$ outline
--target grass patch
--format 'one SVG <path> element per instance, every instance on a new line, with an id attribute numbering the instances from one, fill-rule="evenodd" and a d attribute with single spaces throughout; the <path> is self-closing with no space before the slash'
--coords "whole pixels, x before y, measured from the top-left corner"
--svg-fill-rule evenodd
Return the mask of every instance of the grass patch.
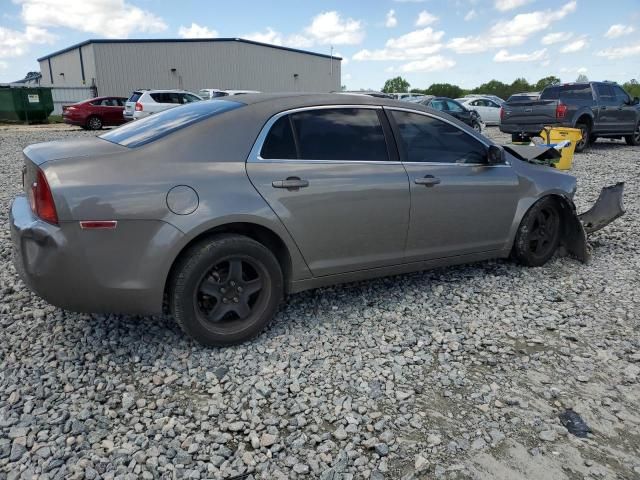
<path id="1" fill-rule="evenodd" d="M 63 123 L 63 120 L 62 115 L 50 115 L 48 118 L 48 123 Z"/>

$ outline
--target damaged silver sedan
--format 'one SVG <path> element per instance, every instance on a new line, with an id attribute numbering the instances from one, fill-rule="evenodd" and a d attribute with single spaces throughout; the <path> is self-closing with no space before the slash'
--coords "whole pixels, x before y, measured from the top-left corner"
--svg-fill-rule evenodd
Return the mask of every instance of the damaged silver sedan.
<path id="1" fill-rule="evenodd" d="M 227 345 L 247 340 L 265 329 L 285 294 L 327 285 L 508 256 L 527 266 L 543 266 L 561 245 L 583 262 L 588 258 L 586 235 L 622 214 L 622 184 L 604 190 L 595 207 L 578 217 L 572 200 L 576 187 L 575 177 L 540 164 L 547 151 L 500 147 L 472 129 L 445 114 L 417 105 L 366 96 L 285 94 L 261 94 L 189 104 L 128 124 L 97 137 L 32 145 L 25 149 L 24 193 L 13 201 L 10 220 L 17 271 L 35 292 L 54 305 L 76 311 L 157 314 L 168 308 L 184 331 L 206 345 Z"/>

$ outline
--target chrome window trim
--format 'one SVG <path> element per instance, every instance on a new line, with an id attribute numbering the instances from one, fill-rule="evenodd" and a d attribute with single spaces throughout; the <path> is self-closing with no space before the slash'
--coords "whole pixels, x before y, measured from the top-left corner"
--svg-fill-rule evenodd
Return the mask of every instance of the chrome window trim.
<path id="1" fill-rule="evenodd" d="M 439 116 L 425 112 L 401 107 L 390 107 L 378 105 L 366 105 L 341 104 L 337 105 L 326 105 L 302 107 L 298 107 L 280 112 L 270 117 L 261 130 L 250 152 L 246 161 L 248 163 L 279 163 L 312 164 L 361 164 L 384 165 L 418 165 L 437 166 L 498 167 L 511 167 L 508 161 L 501 165 L 490 165 L 483 163 L 425 162 L 414 162 L 367 160 L 329 160 L 315 159 L 311 160 L 297 159 L 265 159 L 260 156 L 262 147 L 271 128 L 277 120 L 286 115 L 308 111 L 330 109 L 351 109 L 355 108 L 377 110 L 392 110 L 418 114 L 426 116 L 443 121 L 449 124 L 475 139 L 484 145 L 488 148 L 490 144 L 478 138 L 462 129 L 454 123 Z"/>

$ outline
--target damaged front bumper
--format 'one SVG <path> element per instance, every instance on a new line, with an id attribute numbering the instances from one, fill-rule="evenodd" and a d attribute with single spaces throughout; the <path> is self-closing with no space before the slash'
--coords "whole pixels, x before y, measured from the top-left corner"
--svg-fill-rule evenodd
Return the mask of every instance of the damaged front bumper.
<path id="1" fill-rule="evenodd" d="M 590 250 L 587 241 L 587 235 L 595 232 L 603 228 L 618 218 L 624 215 L 625 211 L 623 201 L 624 182 L 620 182 L 614 185 L 602 188 L 599 197 L 593 206 L 587 211 L 579 215 L 572 214 L 567 216 L 565 240 L 565 246 L 570 253 L 582 262 L 587 262 L 590 257 Z"/>

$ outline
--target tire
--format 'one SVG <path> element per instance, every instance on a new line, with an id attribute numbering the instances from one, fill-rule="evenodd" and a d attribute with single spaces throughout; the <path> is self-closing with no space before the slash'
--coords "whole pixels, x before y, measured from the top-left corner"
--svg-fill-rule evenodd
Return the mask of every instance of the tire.
<path id="1" fill-rule="evenodd" d="M 102 120 L 100 117 L 93 115 L 87 119 L 87 128 L 91 130 L 99 130 L 102 128 L 103 124 Z"/>
<path id="2" fill-rule="evenodd" d="M 599 137 L 597 135 L 591 134 L 589 140 L 589 144 L 592 145 L 596 143 Z"/>
<path id="3" fill-rule="evenodd" d="M 560 242 L 561 230 L 561 212 L 556 201 L 550 197 L 545 197 L 531 207 L 522 220 L 517 233 L 513 249 L 513 255 L 518 263 L 532 267 L 542 266 L 553 256 Z"/>
<path id="4" fill-rule="evenodd" d="M 179 259 L 173 270 L 169 293 L 170 308 L 176 321 L 185 333 L 206 346 L 226 346 L 241 343 L 255 337 L 266 327 L 273 317 L 283 296 L 283 275 L 279 264 L 272 252 L 263 245 L 247 237 L 236 235 L 225 234 L 207 239 L 195 244 Z"/>
<path id="5" fill-rule="evenodd" d="M 476 121 L 474 121 L 472 125 L 472 128 L 479 133 L 482 133 L 482 128 L 480 123 Z"/>
<path id="6" fill-rule="evenodd" d="M 575 152 L 580 153 L 584 151 L 588 147 L 591 134 L 591 129 L 589 125 L 582 123 L 578 123 L 575 128 L 580 129 L 582 133 L 582 137 L 576 144 L 575 148 Z"/>
<path id="7" fill-rule="evenodd" d="M 628 135 L 624 137 L 627 144 L 633 146 L 639 146 L 640 144 L 640 123 L 639 121 L 636 125 L 634 132 L 632 135 Z"/>

